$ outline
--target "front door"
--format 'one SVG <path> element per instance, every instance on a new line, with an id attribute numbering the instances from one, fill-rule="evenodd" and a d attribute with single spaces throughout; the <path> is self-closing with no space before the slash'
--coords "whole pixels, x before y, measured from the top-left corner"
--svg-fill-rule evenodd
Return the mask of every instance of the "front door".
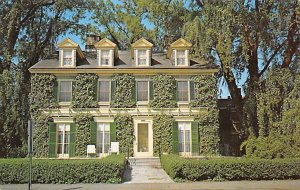
<path id="1" fill-rule="evenodd" d="M 134 157 L 151 157 L 152 155 L 152 129 L 150 125 L 151 124 L 144 122 L 146 123 L 137 123 L 135 127 L 135 138 L 136 136 L 135 143 L 135 147 L 134 145 L 135 153 Z"/>

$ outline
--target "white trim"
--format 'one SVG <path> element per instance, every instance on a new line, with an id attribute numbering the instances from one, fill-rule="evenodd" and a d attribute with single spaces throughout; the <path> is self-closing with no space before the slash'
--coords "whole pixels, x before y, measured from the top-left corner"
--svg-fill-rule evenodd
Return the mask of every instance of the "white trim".
<path id="1" fill-rule="evenodd" d="M 109 123 L 114 122 L 114 118 L 112 117 L 94 117 L 94 121 L 98 123 L 102 123 L 109 122 Z"/>
<path id="2" fill-rule="evenodd" d="M 110 105 L 111 99 L 111 86 L 112 82 L 111 84 L 111 79 L 105 78 L 107 79 L 103 78 L 99 78 L 97 84 L 97 93 L 96 91 L 97 95 L 97 99 L 98 105 Z M 100 95 L 100 88 L 99 83 L 102 82 L 109 82 L 109 101 L 99 101 Z"/>
<path id="3" fill-rule="evenodd" d="M 59 52 L 59 57 L 60 61 L 59 59 L 60 65 L 61 67 L 65 67 L 69 68 L 71 67 L 75 67 L 76 63 L 76 49 L 72 48 L 62 48 L 64 49 L 60 49 Z M 71 60 L 72 58 L 71 65 L 64 65 L 64 51 L 66 50 L 70 50 L 72 55 Z"/>
<path id="4" fill-rule="evenodd" d="M 56 153 L 58 158 L 69 158 L 70 150 L 70 140 L 72 139 L 69 139 L 68 147 L 69 151 L 69 153 L 68 154 L 64 154 L 65 137 L 65 132 L 68 131 L 70 132 L 70 123 L 59 123 L 59 125 L 57 125 L 56 136 L 57 137 L 56 142 L 57 140 L 56 145 Z M 61 142 L 62 146 L 62 154 L 59 154 L 57 153 L 58 149 L 58 134 L 60 125 L 63 125 L 64 129 L 61 131 L 63 132 L 62 143 Z M 69 138 L 71 138 L 70 136 L 72 135 L 70 134 Z"/>
<path id="5" fill-rule="evenodd" d="M 136 88 L 135 92 L 136 96 L 134 97 L 136 97 L 136 101 L 138 105 L 147 105 L 149 103 L 150 99 L 150 80 L 148 79 L 137 79 L 135 80 L 136 84 L 135 83 Z M 138 94 L 138 90 L 137 85 L 138 82 L 147 82 L 148 84 L 148 100 L 146 101 L 137 101 Z"/>
<path id="6" fill-rule="evenodd" d="M 70 105 L 71 102 L 72 102 L 73 90 L 73 81 L 75 80 L 71 79 L 57 79 L 58 84 L 57 95 L 57 101 L 58 99 L 59 105 L 65 106 Z M 67 102 L 61 102 L 59 101 L 60 99 L 60 83 L 63 82 L 71 82 L 71 100 L 72 101 Z"/>
<path id="7" fill-rule="evenodd" d="M 74 119 L 71 117 L 53 117 L 54 123 L 74 123 Z"/>
<path id="8" fill-rule="evenodd" d="M 110 49 L 104 48 L 100 48 L 102 49 L 97 49 L 97 58 L 98 66 L 103 67 L 112 67 L 114 64 L 114 49 L 108 48 Z M 108 51 L 108 57 L 109 55 L 108 61 L 108 65 L 104 65 L 101 63 L 102 59 L 102 51 Z"/>
<path id="9" fill-rule="evenodd" d="M 180 105 L 184 105 L 189 104 L 191 100 L 189 99 L 191 99 L 191 95 L 189 94 L 191 94 L 190 89 L 190 79 L 183 79 L 177 78 L 179 79 L 175 79 L 176 81 L 177 86 L 176 84 L 176 90 L 177 96 L 178 98 L 178 82 L 188 82 L 188 101 L 177 101 L 177 104 Z"/>

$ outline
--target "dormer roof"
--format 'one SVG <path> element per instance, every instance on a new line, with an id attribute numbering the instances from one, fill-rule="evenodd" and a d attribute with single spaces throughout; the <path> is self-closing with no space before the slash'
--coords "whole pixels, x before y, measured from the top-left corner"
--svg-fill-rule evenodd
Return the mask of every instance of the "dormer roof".
<path id="1" fill-rule="evenodd" d="M 102 39 L 94 45 L 96 49 L 97 48 L 117 48 L 117 45 L 108 39 L 106 38 L 104 38 Z"/>
<path id="2" fill-rule="evenodd" d="M 172 54 L 172 52 L 174 49 L 178 49 L 183 50 L 190 49 L 192 48 L 192 44 L 184 39 L 182 38 L 181 38 L 177 40 L 171 44 L 167 52 L 167 58 L 170 59 Z"/>
<path id="3" fill-rule="evenodd" d="M 76 49 L 76 51 L 80 58 L 84 58 L 84 55 L 80 48 L 80 46 L 69 38 L 67 38 L 63 40 L 59 43 L 58 43 L 57 47 L 60 49 Z"/>
<path id="4" fill-rule="evenodd" d="M 151 49 L 153 46 L 153 44 L 145 39 L 146 38 L 141 38 L 132 44 L 131 45 L 131 56 L 133 59 L 134 55 L 134 49 Z"/>

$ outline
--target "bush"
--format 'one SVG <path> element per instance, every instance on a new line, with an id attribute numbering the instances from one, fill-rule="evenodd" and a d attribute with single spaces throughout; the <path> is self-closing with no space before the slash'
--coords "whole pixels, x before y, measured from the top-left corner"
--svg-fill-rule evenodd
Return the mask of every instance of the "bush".
<path id="1" fill-rule="evenodd" d="M 210 180 L 261 180 L 284 179 L 300 179 L 300 159 L 297 158 L 293 159 L 276 159 L 270 160 L 266 159 L 240 158 L 225 158 L 203 159 L 187 159 L 181 158 L 176 155 L 163 155 L 161 161 L 162 159 L 162 166 L 167 173 L 175 180 L 189 180 L 193 181 Z"/>
<path id="2" fill-rule="evenodd" d="M 65 160 L 35 159 L 33 159 L 32 172 L 32 182 L 35 183 L 68 183 L 66 184 L 75 183 L 119 183 L 122 181 L 122 177 L 125 166 L 125 157 L 122 155 L 112 155 L 102 159 L 93 159 L 71 160 L 73 159 Z M 28 183 L 28 173 L 29 159 L 0 159 L 0 184 L 4 184 L 13 183 L 11 184 Z"/>

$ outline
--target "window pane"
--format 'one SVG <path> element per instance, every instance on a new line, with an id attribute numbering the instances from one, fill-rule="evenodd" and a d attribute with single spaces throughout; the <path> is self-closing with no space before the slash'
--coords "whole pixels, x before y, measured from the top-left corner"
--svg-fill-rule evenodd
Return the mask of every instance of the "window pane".
<path id="1" fill-rule="evenodd" d="M 62 144 L 58 144 L 57 150 L 57 154 L 62 154 Z"/>
<path id="2" fill-rule="evenodd" d="M 146 50 L 138 50 L 138 64 L 141 65 L 146 65 Z"/>
<path id="3" fill-rule="evenodd" d="M 188 101 L 189 92 L 188 91 L 188 81 L 179 81 L 178 80 L 177 85 L 178 101 Z"/>
<path id="4" fill-rule="evenodd" d="M 137 84 L 137 101 L 148 101 L 148 81 L 138 81 Z"/>
<path id="5" fill-rule="evenodd" d="M 64 144 L 64 154 L 69 154 L 69 144 Z"/>
<path id="6" fill-rule="evenodd" d="M 187 130 L 185 132 L 185 152 L 190 152 L 190 132 L 191 131 Z"/>
<path id="7" fill-rule="evenodd" d="M 100 81 L 99 84 L 99 101 L 102 102 L 109 102 L 110 92 L 110 82 L 108 81 Z"/>
<path id="8" fill-rule="evenodd" d="M 62 81 L 60 82 L 60 86 L 59 101 L 62 102 L 69 102 L 71 101 L 72 93 L 72 82 L 70 81 Z"/>
<path id="9" fill-rule="evenodd" d="M 179 140 L 178 144 L 179 142 L 178 147 L 178 151 L 180 152 L 184 152 L 184 131 L 183 130 L 179 130 L 178 133 L 178 142 Z"/>
<path id="10" fill-rule="evenodd" d="M 72 65 L 72 50 L 63 50 L 63 64 L 66 65 Z"/>
<path id="11" fill-rule="evenodd" d="M 185 65 L 185 51 L 181 51 L 177 50 L 177 65 Z"/>
<path id="12" fill-rule="evenodd" d="M 63 132 L 62 131 L 58 131 L 58 143 L 63 143 Z"/>
<path id="13" fill-rule="evenodd" d="M 70 141 L 70 133 L 71 132 L 67 131 L 65 133 L 65 142 L 67 145 Z"/>

